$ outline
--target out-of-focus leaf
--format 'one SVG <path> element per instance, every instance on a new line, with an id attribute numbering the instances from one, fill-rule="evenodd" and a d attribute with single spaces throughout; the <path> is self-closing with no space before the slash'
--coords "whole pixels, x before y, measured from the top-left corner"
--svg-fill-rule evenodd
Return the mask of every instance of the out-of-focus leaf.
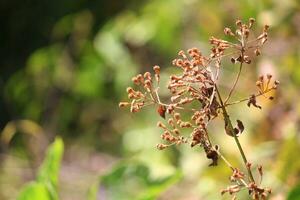
<path id="1" fill-rule="evenodd" d="M 300 149 L 299 143 L 295 135 L 288 138 L 287 138 L 280 149 L 276 165 L 274 166 L 277 166 L 277 172 L 282 181 L 286 181 L 289 177 L 293 177 L 297 175 L 299 171 L 300 167 L 300 160 L 294 158 L 298 158 Z"/>
<path id="2" fill-rule="evenodd" d="M 45 200 L 49 199 L 50 200 L 58 200 L 57 186 L 59 167 L 60 169 L 60 163 L 62 156 L 64 147 L 63 142 L 61 138 L 56 138 L 54 142 L 49 146 L 45 159 L 39 170 L 38 176 L 36 181 L 25 185 L 24 188 L 19 195 L 18 200 Z"/>
<path id="3" fill-rule="evenodd" d="M 41 167 L 40 167 L 37 180 L 44 183 L 49 184 L 56 188 L 57 186 L 59 167 L 60 169 L 60 163 L 63 153 L 64 146 L 61 138 L 56 138 L 54 142 L 48 149 L 46 157 Z"/>
<path id="4" fill-rule="evenodd" d="M 102 60 L 93 47 L 91 43 L 87 43 L 83 49 L 82 55 L 80 61 L 80 63 L 77 69 L 75 70 L 76 74 L 76 80 L 72 89 L 73 90 L 75 95 L 78 96 L 78 95 L 86 97 L 93 97 L 101 95 L 105 92 L 104 90 L 105 82 L 108 77 L 108 73 L 105 69 L 103 65 L 103 61 Z"/>
<path id="5" fill-rule="evenodd" d="M 51 198 L 48 191 L 46 186 L 42 183 L 34 182 L 27 184 L 21 191 L 17 199 L 18 200 L 51 200 Z"/>
<path id="6" fill-rule="evenodd" d="M 140 200 L 150 200 L 155 199 L 163 192 L 169 187 L 171 186 L 180 180 L 182 176 L 182 173 L 178 171 L 172 175 L 161 180 L 156 182 L 151 183 L 147 188 L 138 198 Z"/>
<path id="7" fill-rule="evenodd" d="M 287 200 L 299 200 L 300 198 L 300 185 L 298 185 L 292 189 L 289 193 L 287 197 Z"/>
<path id="8" fill-rule="evenodd" d="M 105 175 L 100 178 L 100 182 L 99 186 L 93 185 L 90 189 L 88 196 L 90 200 L 97 199 L 97 194 L 100 195 L 100 198 L 107 199 L 133 199 L 146 200 L 155 199 L 170 186 L 180 180 L 182 176 L 181 172 L 177 172 L 170 176 L 159 179 L 155 179 L 151 178 L 150 172 L 148 167 L 143 164 L 139 163 L 125 162 L 126 163 L 121 163 L 115 167 L 112 171 Z M 99 191 L 95 190 L 95 187 L 98 187 Z"/>
<path id="9" fill-rule="evenodd" d="M 99 187 L 99 182 L 94 183 L 92 186 L 91 185 L 88 191 L 87 198 L 89 200 L 97 200 L 98 189 Z"/>
<path id="10" fill-rule="evenodd" d="M 131 78 L 136 72 L 136 65 L 129 53 L 128 49 L 122 42 L 120 37 L 120 33 L 110 30 L 110 26 L 106 26 L 103 30 L 99 32 L 94 41 L 95 48 L 104 60 L 105 64 L 110 67 L 106 69 L 110 76 L 111 75 L 115 76 L 116 90 L 120 92 L 120 88 L 128 83 Z"/>
<path id="11" fill-rule="evenodd" d="M 30 120 L 17 120 L 7 123 L 6 125 L 2 131 L 1 134 L 1 140 L 4 144 L 8 144 L 11 140 L 17 131 L 19 131 L 22 133 L 23 133 L 35 136 L 38 134 L 42 133 L 43 131 L 42 127 L 41 127 L 36 123 Z"/>

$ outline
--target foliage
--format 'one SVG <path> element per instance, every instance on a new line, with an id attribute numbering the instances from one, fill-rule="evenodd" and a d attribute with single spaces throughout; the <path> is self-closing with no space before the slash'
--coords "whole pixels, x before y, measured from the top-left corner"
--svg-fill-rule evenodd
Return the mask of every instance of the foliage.
<path id="1" fill-rule="evenodd" d="M 300 199 L 300 185 L 298 185 L 292 189 L 289 193 L 287 197 L 287 200 L 295 200 Z"/>
<path id="2" fill-rule="evenodd" d="M 120 163 L 115 167 L 107 174 L 100 177 L 99 184 L 96 184 L 90 188 L 89 196 L 89 200 L 96 200 L 97 196 L 104 199 L 122 199 L 126 200 L 127 199 L 148 200 L 155 199 L 169 188 L 181 179 L 182 175 L 179 171 L 167 177 L 161 178 L 156 180 L 152 178 L 148 167 L 142 163 L 136 162 L 126 162 Z M 134 190 L 131 188 L 135 188 Z"/>
<path id="3" fill-rule="evenodd" d="M 18 200 L 39 200 L 43 199 L 48 200 L 58 200 L 58 179 L 60 164 L 62 158 L 63 152 L 63 142 L 61 138 L 56 138 L 54 142 L 49 146 L 45 159 L 41 166 L 40 166 L 36 181 L 26 184 L 22 189 L 19 195 Z"/>

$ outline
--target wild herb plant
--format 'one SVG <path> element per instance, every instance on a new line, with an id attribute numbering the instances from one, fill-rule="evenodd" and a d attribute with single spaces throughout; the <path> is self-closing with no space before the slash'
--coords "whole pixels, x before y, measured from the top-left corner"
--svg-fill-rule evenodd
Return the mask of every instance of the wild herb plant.
<path id="1" fill-rule="evenodd" d="M 159 121 L 156 125 L 162 129 L 161 139 L 166 143 L 157 144 L 157 149 L 162 150 L 173 145 L 189 144 L 192 147 L 199 147 L 203 148 L 207 158 L 212 160 L 210 166 L 214 166 L 218 164 L 218 160 L 221 158 L 232 171 L 230 178 L 231 184 L 225 189 L 221 191 L 221 194 L 229 193 L 232 197 L 232 199 L 236 199 L 236 195 L 241 189 L 246 188 L 249 192 L 250 197 L 255 200 L 264 199 L 271 193 L 271 189 L 262 187 L 261 182 L 263 174 L 262 166 L 257 166 L 259 177 L 254 177 L 253 172 L 254 168 L 248 160 L 240 142 L 239 138 L 244 130 L 244 125 L 242 121 L 238 119 L 234 125 L 229 114 L 227 108 L 236 104 L 246 102 L 249 107 L 261 108 L 257 101 L 257 97 L 261 96 L 272 101 L 274 97 L 269 95 L 269 92 L 276 89 L 279 83 L 277 80 L 273 81 L 271 74 L 261 75 L 256 82 L 258 91 L 245 98 L 235 101 L 230 101 L 232 96 L 236 89 L 244 65 L 250 64 L 253 58 L 260 55 L 262 46 L 267 42 L 269 25 L 264 26 L 262 32 L 259 36 L 255 36 L 252 29 L 255 22 L 254 18 L 250 18 L 248 22 L 244 23 L 240 20 L 236 20 L 236 30 L 232 31 L 229 27 L 224 29 L 224 34 L 231 37 L 237 42 L 231 42 L 213 37 L 210 38 L 211 50 L 211 54 L 207 56 L 203 55 L 199 49 L 195 48 L 189 49 L 186 53 L 183 51 L 179 51 L 178 56 L 172 63 L 176 67 L 181 70 L 181 74 L 171 75 L 167 86 L 171 94 L 168 102 L 163 102 L 159 94 L 160 74 L 160 66 L 153 66 L 154 76 L 149 72 L 135 76 L 131 79 L 136 86 L 136 88 L 128 87 L 127 91 L 130 102 L 120 102 L 119 107 L 130 106 L 130 112 L 134 113 L 138 112 L 143 108 L 151 105 L 157 108 L 157 112 L 165 121 L 163 122 Z M 238 149 L 245 166 L 246 172 L 232 165 L 222 154 L 218 145 L 213 144 L 208 128 L 208 124 L 221 115 L 223 117 L 225 133 L 234 140 Z M 221 94 L 218 83 L 220 71 L 223 67 L 223 61 L 229 58 L 233 65 L 238 66 L 238 72 L 230 90 Z M 181 117 L 183 112 L 188 112 L 191 116 L 189 120 L 185 120 Z M 182 133 L 184 128 L 191 133 L 187 136 Z"/>

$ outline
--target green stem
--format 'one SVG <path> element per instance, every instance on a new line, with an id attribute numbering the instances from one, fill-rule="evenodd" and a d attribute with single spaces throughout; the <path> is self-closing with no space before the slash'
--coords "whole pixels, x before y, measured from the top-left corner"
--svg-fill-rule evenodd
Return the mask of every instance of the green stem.
<path id="1" fill-rule="evenodd" d="M 231 135 L 233 136 L 243 160 L 246 168 L 248 172 L 250 179 L 252 182 L 256 182 L 255 181 L 250 168 L 248 166 L 247 168 L 248 162 L 242 147 L 236 134 L 235 133 L 233 126 L 226 109 L 219 91 L 216 85 L 215 86 L 216 90 L 218 97 L 218 98 L 220 102 L 223 113 L 225 124 L 226 128 L 225 126 L 226 131 L 229 131 L 229 135 Z"/>

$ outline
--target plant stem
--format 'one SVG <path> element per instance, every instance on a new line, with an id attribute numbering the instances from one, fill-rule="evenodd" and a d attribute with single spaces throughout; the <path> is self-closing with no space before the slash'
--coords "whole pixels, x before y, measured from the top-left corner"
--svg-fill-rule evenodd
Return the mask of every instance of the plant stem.
<path id="1" fill-rule="evenodd" d="M 235 169 L 232 165 L 220 152 L 221 151 L 216 150 L 216 152 L 217 152 L 219 156 L 231 170 L 234 171 Z M 245 187 L 248 187 L 248 185 L 243 178 L 239 178 L 239 180 L 243 183 Z"/>
<path id="2" fill-rule="evenodd" d="M 228 97 L 227 97 L 224 102 L 225 106 L 226 104 L 230 98 L 233 92 L 234 91 L 238 81 L 239 80 L 242 69 L 242 66 L 243 62 L 241 62 L 239 67 L 239 71 L 232 87 L 230 90 Z"/>
<path id="3" fill-rule="evenodd" d="M 228 134 L 233 136 L 243 160 L 246 168 L 248 172 L 250 179 L 252 182 L 256 182 L 255 181 L 253 177 L 252 173 L 249 167 L 247 167 L 248 163 L 248 162 L 242 147 L 237 136 L 236 135 L 233 126 L 226 109 L 219 91 L 216 85 L 215 86 L 216 90 L 218 97 L 218 98 L 220 102 L 223 113 L 225 124 L 226 133 L 227 131 L 229 132 Z"/>

